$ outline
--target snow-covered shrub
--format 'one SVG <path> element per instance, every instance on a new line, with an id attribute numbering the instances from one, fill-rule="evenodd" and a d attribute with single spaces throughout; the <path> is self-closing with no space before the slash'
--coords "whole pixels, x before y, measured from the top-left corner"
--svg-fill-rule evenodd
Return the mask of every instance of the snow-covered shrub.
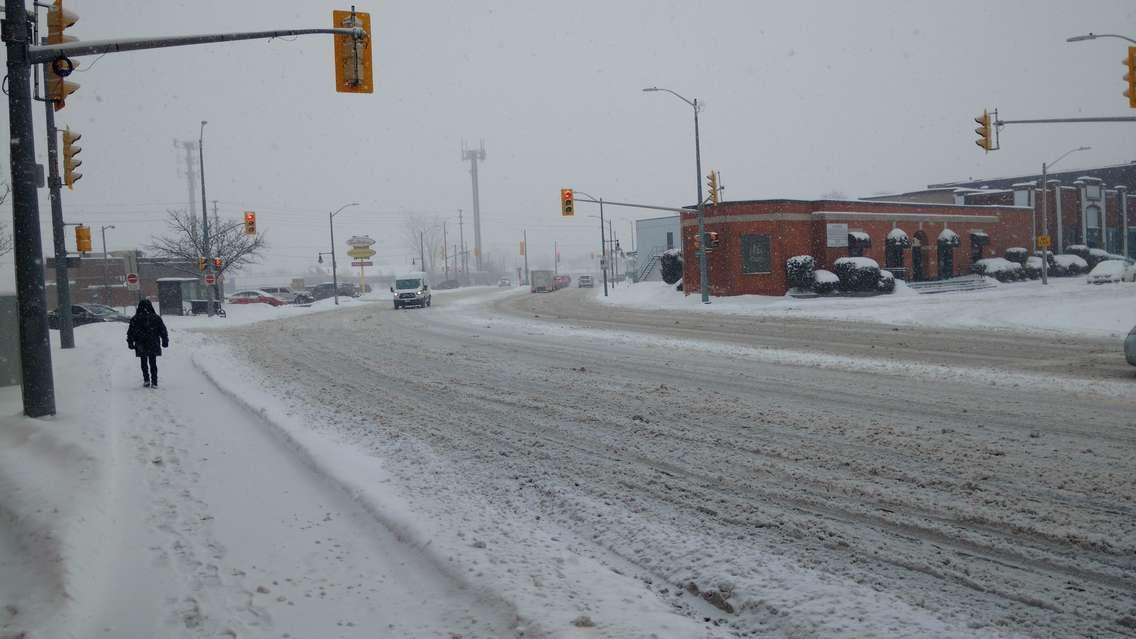
<path id="1" fill-rule="evenodd" d="M 1025 265 L 1029 252 L 1025 247 L 1012 247 L 1006 249 L 1004 253 L 1004 258 L 1009 261 L 1019 263 L 1017 264 Z"/>
<path id="2" fill-rule="evenodd" d="M 815 273 L 814 291 L 819 294 L 824 295 L 831 294 L 838 288 L 840 281 L 838 277 L 830 271 L 822 269 L 817 269 Z"/>
<path id="3" fill-rule="evenodd" d="M 1098 264 L 1108 259 L 1110 254 L 1106 251 L 1098 248 L 1089 249 L 1087 262 L 1090 269 L 1094 267 Z"/>
<path id="4" fill-rule="evenodd" d="M 973 270 L 977 273 L 990 276 L 995 278 L 1001 282 L 1018 281 L 1024 277 L 1024 271 L 1021 263 L 1002 258 L 983 258 L 975 262 Z"/>
<path id="5" fill-rule="evenodd" d="M 680 249 L 669 249 L 661 254 L 659 258 L 661 276 L 664 282 L 668 284 L 675 284 L 682 278 L 683 272 L 683 258 Z"/>
<path id="6" fill-rule="evenodd" d="M 884 270 L 880 272 L 876 287 L 878 292 L 886 294 L 890 294 L 895 291 L 896 285 L 894 274 L 889 271 Z"/>
<path id="7" fill-rule="evenodd" d="M 811 290 L 815 283 L 816 259 L 809 255 L 800 255 L 789 258 L 786 262 L 786 266 L 788 285 L 792 288 L 807 290 Z"/>
<path id="8" fill-rule="evenodd" d="M 1074 254 L 1058 254 L 1053 256 L 1053 275 L 1058 276 L 1077 276 L 1088 272 L 1088 262 L 1083 258 Z"/>
<path id="9" fill-rule="evenodd" d="M 863 257 L 845 257 L 837 259 L 834 265 L 835 273 L 839 279 L 841 290 L 852 292 L 866 292 L 875 291 L 880 277 L 880 269 L 878 264 L 874 259 Z"/>
<path id="10" fill-rule="evenodd" d="M 1078 244 L 1074 245 L 1069 245 L 1066 249 L 1066 254 L 1075 255 L 1085 261 L 1086 265 L 1089 263 L 1090 257 L 1089 253 L 1090 249 L 1087 245 Z"/>
<path id="11" fill-rule="evenodd" d="M 1040 279 L 1043 264 L 1041 256 L 1028 256 L 1024 269 L 1026 276 L 1030 279 Z"/>

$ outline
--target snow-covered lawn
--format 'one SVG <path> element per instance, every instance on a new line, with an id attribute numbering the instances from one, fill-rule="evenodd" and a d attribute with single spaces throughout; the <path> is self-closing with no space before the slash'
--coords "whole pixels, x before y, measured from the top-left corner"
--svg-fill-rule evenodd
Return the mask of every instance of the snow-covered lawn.
<path id="1" fill-rule="evenodd" d="M 712 298 L 709 305 L 702 304 L 697 294 L 685 295 L 660 282 L 625 284 L 612 288 L 608 298 L 598 295 L 599 302 L 651 309 L 684 310 L 697 312 L 852 320 L 940 327 L 968 327 L 1068 333 L 1087 336 L 1123 336 L 1136 324 L 1136 283 L 1089 285 L 1083 277 L 1071 278 L 1050 278 L 1048 286 L 1036 281 L 1005 283 L 991 289 L 959 293 L 917 294 L 899 282 L 895 294 L 870 297 L 829 297 L 810 299 L 750 295 Z"/>

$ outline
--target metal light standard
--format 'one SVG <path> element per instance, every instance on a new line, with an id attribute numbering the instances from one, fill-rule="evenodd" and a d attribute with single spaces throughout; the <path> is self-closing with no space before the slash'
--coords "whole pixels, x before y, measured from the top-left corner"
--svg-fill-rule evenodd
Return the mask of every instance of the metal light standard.
<path id="1" fill-rule="evenodd" d="M 202 248 L 206 262 L 206 272 L 210 275 L 214 274 L 213 262 L 210 247 L 210 241 L 207 210 L 203 146 L 203 136 L 204 128 L 207 122 L 203 120 L 200 124 L 199 135 L 199 162 L 201 181 L 202 215 Z M 207 286 L 208 294 L 207 316 L 212 317 L 215 313 L 215 290 L 213 286 Z"/>
<path id="2" fill-rule="evenodd" d="M 696 171 L 698 226 L 699 264 L 700 286 L 702 302 L 706 304 L 710 304 L 705 238 L 704 208 L 702 190 L 702 180 L 700 154 L 699 122 L 698 115 L 700 108 L 697 98 L 690 100 L 672 90 L 658 87 L 643 88 L 643 92 L 652 92 L 663 91 L 673 95 L 690 105 L 694 112 L 694 119 L 696 154 Z"/>
<path id="3" fill-rule="evenodd" d="M 1134 44 L 1136 44 L 1136 39 L 1121 35 L 1113 34 L 1097 34 L 1089 33 L 1089 34 L 1074 36 L 1067 38 L 1066 42 L 1072 43 L 1073 42 L 1077 42 L 1093 40 L 1099 38 L 1116 38 L 1125 40 Z"/>
<path id="4" fill-rule="evenodd" d="M 604 213 L 602 198 L 598 198 L 580 190 L 576 189 L 575 192 L 597 201 L 599 204 L 599 215 L 601 235 L 601 269 L 604 288 L 604 297 L 608 296 L 607 259 Z"/>
<path id="5" fill-rule="evenodd" d="M 336 210 L 329 213 L 330 249 L 332 268 L 334 294 L 334 301 L 335 305 L 339 305 L 338 298 L 337 267 L 335 252 L 334 233 L 333 218 L 339 213 L 346 208 L 359 205 L 358 202 L 351 202 L 340 207 Z"/>
<path id="6" fill-rule="evenodd" d="M 1043 163 L 1041 180 L 1042 192 L 1041 209 L 1042 213 L 1043 227 L 1042 234 L 1048 239 L 1049 234 L 1047 206 L 1047 193 L 1048 189 L 1047 178 L 1048 169 L 1055 165 L 1069 155 L 1075 152 L 1089 150 L 1092 148 L 1087 146 L 1082 146 L 1068 151 L 1063 154 L 1054 161 L 1049 163 Z M 1042 285 L 1048 285 L 1047 277 L 1049 246 L 1043 247 L 1042 254 Z M 1058 251 L 1062 248 L 1058 246 Z"/>
<path id="7" fill-rule="evenodd" d="M 103 293 L 104 303 L 108 306 L 113 306 L 113 304 L 107 302 L 110 297 L 109 292 L 108 255 L 106 237 L 106 231 L 116 227 L 113 225 L 104 225 L 100 227 L 101 233 L 104 258 L 104 295 Z"/>

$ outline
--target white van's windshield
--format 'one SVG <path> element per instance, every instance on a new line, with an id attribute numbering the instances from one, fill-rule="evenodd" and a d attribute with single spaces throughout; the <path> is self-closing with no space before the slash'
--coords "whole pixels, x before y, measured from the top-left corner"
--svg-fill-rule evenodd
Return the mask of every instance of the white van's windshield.
<path id="1" fill-rule="evenodd" d="M 400 279 L 396 280 L 395 287 L 397 289 L 415 289 L 420 288 L 421 280 L 416 278 L 411 279 Z"/>

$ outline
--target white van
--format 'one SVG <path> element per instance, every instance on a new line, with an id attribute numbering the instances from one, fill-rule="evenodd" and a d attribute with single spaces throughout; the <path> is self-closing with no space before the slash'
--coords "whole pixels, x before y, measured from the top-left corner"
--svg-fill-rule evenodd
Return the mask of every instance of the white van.
<path id="1" fill-rule="evenodd" d="M 409 306 L 427 307 L 431 306 L 431 293 L 425 272 L 412 272 L 397 275 L 390 288 L 393 298 L 394 309 L 398 309 Z"/>

